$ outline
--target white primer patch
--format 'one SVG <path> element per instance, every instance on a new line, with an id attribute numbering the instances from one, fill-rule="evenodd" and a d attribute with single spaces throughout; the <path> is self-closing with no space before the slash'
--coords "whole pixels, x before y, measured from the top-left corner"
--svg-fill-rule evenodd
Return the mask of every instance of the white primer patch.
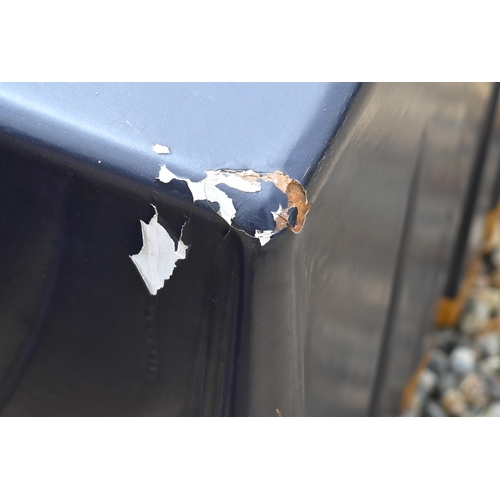
<path id="1" fill-rule="evenodd" d="M 170 150 L 168 146 L 166 146 L 158 144 L 154 144 L 153 147 L 153 151 L 158 154 L 170 154 Z"/>
<path id="2" fill-rule="evenodd" d="M 263 231 L 257 230 L 255 231 L 255 235 L 254 237 L 259 239 L 261 246 L 263 246 L 267 243 L 268 243 L 274 233 L 274 231 L 270 230 L 265 230 Z"/>
<path id="3" fill-rule="evenodd" d="M 158 290 L 164 286 L 164 281 L 170 278 L 176 266 L 176 261 L 185 259 L 188 247 L 182 240 L 182 235 L 183 225 L 179 240 L 176 245 L 166 230 L 158 223 L 158 213 L 156 207 L 152 205 L 156 213 L 147 224 L 140 220 L 143 240 L 143 247 L 139 253 L 130 257 L 136 266 L 151 295 L 156 295 Z"/>
<path id="4" fill-rule="evenodd" d="M 256 230 L 254 235 L 249 235 L 258 239 L 262 246 L 268 243 L 273 235 L 288 227 L 295 233 L 299 233 L 302 229 L 310 206 L 307 201 L 306 191 L 300 183 L 278 170 L 272 173 L 261 173 L 251 170 L 206 170 L 205 178 L 199 181 L 193 181 L 189 179 L 177 176 L 164 165 L 160 169 L 158 180 L 165 183 L 169 183 L 174 179 L 186 182 L 191 192 L 194 202 L 201 200 L 217 203 L 219 207 L 218 214 L 231 226 L 237 211 L 231 198 L 217 186 L 223 184 L 243 192 L 261 192 L 261 182 L 272 182 L 281 191 L 287 195 L 288 205 L 285 209 L 280 205 L 277 212 L 271 212 L 275 223 L 275 230 Z M 297 221 L 294 226 L 289 223 L 290 210 L 294 208 L 298 209 Z"/>
<path id="5" fill-rule="evenodd" d="M 206 176 L 203 180 L 195 182 L 185 178 L 176 176 L 164 165 L 160 169 L 158 180 L 162 182 L 167 183 L 174 179 L 180 180 L 186 182 L 193 196 L 193 202 L 200 200 L 204 200 L 218 203 L 220 207 L 218 213 L 230 226 L 236 213 L 236 209 L 231 198 L 223 191 L 216 187 L 220 184 L 225 184 L 231 187 L 247 192 L 257 192 L 261 190 L 261 184 L 256 180 L 249 180 L 242 178 L 232 177 L 224 172 L 214 171 L 207 171 Z"/>

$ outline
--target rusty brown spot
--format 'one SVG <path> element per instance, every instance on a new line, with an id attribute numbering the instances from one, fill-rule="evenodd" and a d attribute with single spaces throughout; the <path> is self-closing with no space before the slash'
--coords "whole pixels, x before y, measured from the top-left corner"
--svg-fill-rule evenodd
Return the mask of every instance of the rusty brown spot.
<path id="1" fill-rule="evenodd" d="M 299 233 L 303 229 L 307 214 L 311 208 L 311 204 L 308 204 L 306 191 L 298 181 L 292 180 L 288 185 L 286 191 L 288 199 L 288 208 L 296 207 L 298 211 L 296 225 L 294 226 L 289 225 L 290 229 L 295 233 Z"/>
<path id="2" fill-rule="evenodd" d="M 261 174 L 261 178 L 265 181 L 273 182 L 277 188 L 287 195 L 288 202 L 288 206 L 279 213 L 276 222 L 276 233 L 288 226 L 296 234 L 301 232 L 305 222 L 307 214 L 311 207 L 307 200 L 307 194 L 303 186 L 298 181 L 279 171 L 269 174 Z M 290 209 L 297 208 L 297 221 L 294 227 L 289 222 L 289 217 Z"/>
<path id="3" fill-rule="evenodd" d="M 276 225 L 274 232 L 276 233 L 288 227 L 295 233 L 300 233 L 305 223 L 306 217 L 311 207 L 307 199 L 307 193 L 301 183 L 282 172 L 277 170 L 275 172 L 263 174 L 250 170 L 239 171 L 231 170 L 220 170 L 222 172 L 240 177 L 248 181 L 255 181 L 259 179 L 269 182 L 273 182 L 278 189 L 287 195 L 288 203 L 287 207 L 278 212 L 275 217 Z M 293 227 L 289 222 L 289 216 L 291 208 L 297 208 L 297 222 Z"/>
<path id="4" fill-rule="evenodd" d="M 253 237 L 259 238 L 261 245 L 265 245 L 273 235 L 288 227 L 295 233 L 300 233 L 305 223 L 306 217 L 311 207 L 307 199 L 306 191 L 299 181 L 278 170 L 270 173 L 261 173 L 251 170 L 231 170 L 227 169 L 213 170 L 207 170 L 205 179 L 196 182 L 176 176 L 165 165 L 161 167 L 158 179 L 162 182 L 167 183 L 174 179 L 187 181 L 193 197 L 193 201 L 205 199 L 209 201 L 219 203 L 220 208 L 217 212 L 230 226 L 237 211 L 230 197 L 218 188 L 218 184 L 224 184 L 244 192 L 256 192 L 261 190 L 261 181 L 271 182 L 287 196 L 287 207 L 284 208 L 280 206 L 277 212 L 272 212 L 276 227 L 272 230 L 255 230 Z M 295 208 L 297 213 L 296 222 L 291 223 L 291 216 Z M 224 204 L 225 211 L 221 210 Z M 211 189 L 207 192 L 207 186 Z"/>

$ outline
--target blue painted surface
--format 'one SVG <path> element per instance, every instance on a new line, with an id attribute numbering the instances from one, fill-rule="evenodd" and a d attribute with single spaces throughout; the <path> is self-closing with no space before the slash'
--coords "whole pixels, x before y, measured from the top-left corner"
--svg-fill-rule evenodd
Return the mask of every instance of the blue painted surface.
<path id="1" fill-rule="evenodd" d="M 231 83 L 88 83 L 82 84 L 0 83 L 0 129 L 9 130 L 9 137 L 18 135 L 20 147 L 39 148 L 47 155 L 56 155 L 61 162 L 87 176 L 118 185 L 122 189 L 142 193 L 147 197 L 152 187 L 173 197 L 189 199 L 187 188 L 174 189 L 155 180 L 161 165 L 165 164 L 177 175 L 199 180 L 207 169 L 252 169 L 259 172 L 281 170 L 306 185 L 328 144 L 340 126 L 359 85 L 354 83 Z M 264 229 L 274 227 L 269 211 L 278 209 L 280 196 L 273 191 L 251 196 L 242 196 L 234 199 L 242 209 L 235 224 L 252 233 L 256 226 Z M 171 155 L 158 155 L 151 150 L 154 143 L 170 146 Z"/>

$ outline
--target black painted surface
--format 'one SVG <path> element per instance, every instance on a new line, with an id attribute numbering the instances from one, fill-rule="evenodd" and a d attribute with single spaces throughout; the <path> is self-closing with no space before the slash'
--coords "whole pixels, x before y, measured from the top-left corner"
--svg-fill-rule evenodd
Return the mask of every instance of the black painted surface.
<path id="1" fill-rule="evenodd" d="M 442 295 L 470 175 L 491 90 L 491 85 L 447 84 L 365 84 L 359 92 L 343 126 L 320 165 L 308 192 L 313 205 L 303 232 L 297 238 L 288 233 L 271 242 L 257 255 L 250 303 L 244 323 L 248 326 L 242 337 L 237 415 L 272 415 L 277 407 L 285 415 L 355 416 L 397 414 L 402 390 L 416 367 L 425 347 L 423 340 L 431 330 L 437 299 Z"/>
<path id="2" fill-rule="evenodd" d="M 489 85 L 406 84 L 320 84 L 0 84 L 0 236 L 0 401 L 3 415 L 277 415 L 337 415 L 393 414 L 401 391 L 418 358 L 427 321 L 444 284 L 444 270 L 448 269 L 489 96 Z M 282 170 L 306 185 L 313 206 L 301 235 L 285 231 L 265 246 L 241 232 L 233 230 L 206 204 L 193 202 L 184 182 L 175 181 L 165 186 L 154 179 L 163 163 L 176 174 L 198 180 L 207 169 L 248 168 L 261 172 Z M 156 297 L 151 297 L 129 256 L 141 249 L 140 220 L 148 222 L 153 213 L 151 202 L 158 208 L 161 223 L 175 240 L 186 221 L 183 237 L 190 249 Z M 234 225 L 251 232 L 273 226 L 268 212 L 278 205 L 270 190 L 251 195 L 224 188 L 233 197 L 240 214 Z M 171 147 L 171 155 L 156 155 L 151 149 L 156 142 Z"/>
<path id="3" fill-rule="evenodd" d="M 485 209 L 488 210 L 492 196 L 493 184 L 491 180 L 481 189 L 486 172 L 488 148 L 492 141 L 500 86 L 496 84 L 493 89 L 487 111 L 479 133 L 480 137 L 477 146 L 477 151 L 468 184 L 468 190 L 458 232 L 444 294 L 446 297 L 453 298 L 458 295 L 461 282 L 473 255 L 477 252 L 482 239 L 481 231 L 474 237 L 471 233 L 475 216 L 479 212 L 483 220 L 485 213 Z M 481 191 L 485 191 L 483 196 L 486 202 L 486 207 L 477 206 L 481 199 Z M 498 159 L 492 163 L 493 168 L 497 168 Z M 482 220 L 478 222 L 482 227 Z"/>
<path id="4" fill-rule="evenodd" d="M 11 362 L 27 340 L 24 331 L 12 324 L 16 319 L 26 324 L 27 331 L 36 330 L 38 341 L 18 378 L 15 392 L 11 399 L 4 399 L 4 415 L 195 415 L 227 413 L 233 367 L 232 352 L 240 305 L 241 261 L 238 239 L 220 223 L 211 223 L 193 215 L 185 229 L 183 239 L 189 246 L 189 261 L 180 261 L 165 290 L 158 295 L 155 311 L 145 314 L 151 299 L 134 265 L 128 256 L 139 251 L 142 245 L 139 220 L 149 221 L 153 213 L 151 206 L 131 197 L 118 197 L 99 186 L 70 176 L 54 186 L 49 181 L 62 175 L 39 162 L 25 161 L 2 152 L 3 186 L 9 188 L 11 196 L 27 201 L 22 209 L 2 218 L 4 241 L 14 241 L 2 253 L 10 252 L 9 268 L 16 288 L 2 279 L 2 320 L 12 323 L 2 329 L 2 341 L 15 341 L 21 345 L 11 346 Z M 30 261 L 43 250 L 42 242 L 47 247 L 49 266 L 37 275 L 31 272 Z M 48 306 L 32 305 L 27 316 L 13 308 L 11 302 L 15 300 L 17 308 L 28 307 L 33 290 L 37 290 Z M 176 219 L 184 214 L 159 208 L 162 223 L 168 228 L 175 228 Z M 51 240 L 42 238 L 40 244 L 31 236 L 41 231 L 48 236 L 53 233 L 62 240 L 63 251 L 57 254 Z M 60 185 L 66 190 L 67 204 L 54 207 Z M 16 229 L 26 235 L 25 244 L 7 235 Z M 152 374 L 149 366 L 152 358 L 157 358 Z M 2 358 L 4 370 L 10 360 Z M 35 185 L 39 196 L 32 196 Z M 151 350 L 157 350 L 157 356 L 151 356 Z"/>
<path id="5" fill-rule="evenodd" d="M 2 346 L 0 400 L 4 415 L 230 415 L 236 358 L 235 348 L 241 322 L 244 282 L 248 277 L 239 232 L 230 229 L 205 203 L 193 205 L 185 184 L 177 181 L 166 187 L 155 180 L 162 163 L 195 180 L 209 168 L 252 168 L 258 171 L 281 169 L 305 182 L 339 126 L 357 86 L 350 84 L 289 84 L 269 85 L 183 84 L 1 84 L 0 89 L 1 235 L 5 243 L 0 251 L 2 278 L 0 285 L 1 342 Z M 150 202 L 158 207 L 161 224 L 177 239 L 182 225 L 188 219 L 182 239 L 189 245 L 188 259 L 180 262 L 158 297 L 150 297 L 129 255 L 139 252 L 142 244 L 139 220 L 149 221 L 153 212 Z M 265 189 L 255 197 L 233 192 L 240 215 L 235 227 L 262 229 L 270 207 L 278 208 Z M 155 142 L 170 146 L 172 153 L 164 157 L 151 152 Z"/>

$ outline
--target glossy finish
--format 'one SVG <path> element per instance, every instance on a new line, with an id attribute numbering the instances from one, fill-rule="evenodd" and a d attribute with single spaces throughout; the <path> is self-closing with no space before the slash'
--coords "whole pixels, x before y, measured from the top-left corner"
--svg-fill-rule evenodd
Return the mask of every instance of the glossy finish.
<path id="1" fill-rule="evenodd" d="M 282 240 L 270 243 L 258 258 L 253 286 L 252 311 L 248 319 L 250 326 L 242 352 L 244 361 L 238 403 L 239 415 L 269 415 L 278 407 L 284 415 L 343 415 L 396 414 L 402 390 L 422 353 L 421 339 L 431 320 L 435 303 L 442 290 L 470 174 L 491 89 L 491 85 L 399 84 L 363 85 L 343 127 L 317 170 L 317 175 L 309 190 L 313 203 L 307 226 L 298 239 L 285 234 Z"/>
<path id="2" fill-rule="evenodd" d="M 262 84 L 1 84 L 0 89 L 0 169 L 2 173 L 0 233 L 9 244 L 0 248 L 0 403 L 4 415 L 267 415 L 342 415 L 396 414 L 403 385 L 411 374 L 422 351 L 436 298 L 441 294 L 450 264 L 493 88 L 490 84 L 364 84 Z M 283 232 L 263 247 L 255 240 L 228 227 L 207 204 L 193 203 L 184 183 L 162 184 L 155 180 L 161 164 L 196 181 L 209 168 L 249 168 L 262 172 L 280 169 L 304 184 L 313 205 L 302 233 Z M 157 205 L 161 223 L 174 239 L 188 220 L 182 237 L 190 248 L 155 300 L 149 295 L 129 257 L 142 247 L 139 220 L 148 221 L 153 213 L 150 203 Z M 240 227 L 251 228 L 277 202 L 264 191 L 260 197 L 236 196 L 241 212 Z M 154 143 L 170 146 L 171 155 L 159 156 L 151 150 Z"/>
<path id="3" fill-rule="evenodd" d="M 347 84 L 2 84 L 0 88 L 0 166 L 2 174 L 0 234 L 7 243 L 0 251 L 1 384 L 0 403 L 4 415 L 226 415 L 232 412 L 237 343 L 249 274 L 240 238 L 250 238 L 229 228 L 208 205 L 193 204 L 184 184 L 165 186 L 154 180 L 162 163 L 195 179 L 211 168 L 250 168 L 260 171 L 280 169 L 305 183 L 338 129 L 358 86 Z M 141 248 L 140 220 L 148 221 L 153 213 L 149 203 L 157 205 L 162 225 L 177 239 L 182 225 L 187 222 L 182 238 L 189 245 L 188 260 L 181 262 L 156 300 L 149 295 L 129 256 Z M 243 197 L 237 200 L 248 221 L 254 220 L 273 201 L 261 196 L 251 202 Z M 153 153 L 154 143 L 170 146 L 168 157 Z"/>
<path id="4" fill-rule="evenodd" d="M 115 84 L 0 84 L 0 129 L 6 132 L 2 139 L 11 148 L 36 150 L 38 154 L 64 169 L 70 169 L 80 176 L 150 201 L 152 192 L 159 191 L 171 199 L 170 203 L 191 202 L 189 192 L 179 185 L 177 190 L 159 185 L 156 180 L 160 165 L 165 164 L 177 175 L 200 181 L 208 169 L 250 169 L 260 172 L 281 170 L 305 185 L 332 137 L 339 128 L 358 85 L 347 83 L 323 84 L 169 84 L 147 83 Z M 277 209 L 281 200 L 274 197 L 268 189 L 257 195 L 247 198 L 235 192 L 235 199 L 240 206 L 238 225 L 253 234 L 255 218 L 266 229 L 266 220 L 261 214 Z M 160 156 L 153 152 L 152 146 L 157 143 L 169 146 L 172 154 Z M 197 203 L 195 209 L 209 211 L 208 204 Z"/>
<path id="5" fill-rule="evenodd" d="M 234 342 L 239 320 L 242 254 L 238 238 L 219 222 L 192 215 L 182 237 L 189 245 L 189 265 L 179 264 L 163 293 L 154 298 L 150 296 L 129 256 L 138 252 L 142 245 L 139 220 L 150 220 L 154 210 L 145 202 L 51 169 L 45 161 L 24 160 L 2 150 L 1 165 L 4 181 L 0 187 L 3 206 L 0 228 L 4 240 L 12 243 L 3 247 L 0 313 L 2 320 L 2 383 L 0 395 L 4 415 L 84 415 L 204 415 L 227 414 L 233 373 Z M 162 223 L 174 236 L 180 219 L 184 220 L 191 214 L 159 206 Z"/>

